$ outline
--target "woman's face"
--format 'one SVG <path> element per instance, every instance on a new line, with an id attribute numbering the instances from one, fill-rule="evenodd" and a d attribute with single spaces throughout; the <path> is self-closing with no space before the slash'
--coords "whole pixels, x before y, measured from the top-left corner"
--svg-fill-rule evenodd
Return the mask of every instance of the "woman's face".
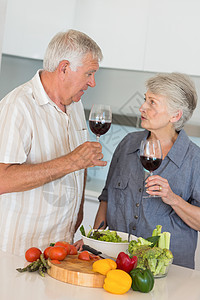
<path id="1" fill-rule="evenodd" d="M 141 126 L 146 129 L 150 131 L 152 131 L 162 129 L 166 129 L 172 126 L 171 120 L 171 116 L 168 111 L 167 104 L 167 100 L 166 96 L 162 95 L 154 94 L 149 90 L 148 90 L 145 95 L 145 101 L 139 109 L 141 113 Z"/>

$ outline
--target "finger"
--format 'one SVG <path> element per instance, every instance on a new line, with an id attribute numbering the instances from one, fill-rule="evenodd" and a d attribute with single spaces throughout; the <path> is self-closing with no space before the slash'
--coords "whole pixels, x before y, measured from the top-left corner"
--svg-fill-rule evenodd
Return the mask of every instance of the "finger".
<path id="1" fill-rule="evenodd" d="M 99 153 L 95 155 L 95 159 L 98 160 L 102 160 L 104 156 L 103 155 L 102 153 Z"/>
<path id="2" fill-rule="evenodd" d="M 93 166 L 106 166 L 107 164 L 107 162 L 105 161 L 100 160 L 96 160 L 93 162 Z"/>
<path id="3" fill-rule="evenodd" d="M 147 176 L 146 182 L 152 182 L 152 181 L 157 183 L 158 184 L 163 182 L 164 183 L 168 182 L 167 179 L 164 178 L 158 175 L 153 175 L 148 177 Z"/>
<path id="4" fill-rule="evenodd" d="M 162 192 L 162 187 L 159 185 L 152 185 L 147 187 L 147 191 L 156 192 Z"/>
<path id="5" fill-rule="evenodd" d="M 97 142 L 85 142 L 84 145 L 85 143 L 87 147 L 90 146 L 94 148 L 98 148 L 102 149 L 102 147 L 101 143 Z"/>

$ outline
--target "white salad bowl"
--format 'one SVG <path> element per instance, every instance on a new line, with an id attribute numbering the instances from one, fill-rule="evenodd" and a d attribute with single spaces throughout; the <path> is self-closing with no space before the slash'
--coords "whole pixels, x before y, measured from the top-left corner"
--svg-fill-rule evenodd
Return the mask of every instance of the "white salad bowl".
<path id="1" fill-rule="evenodd" d="M 81 235 L 82 238 L 85 245 L 88 245 L 93 248 L 111 257 L 116 258 L 120 252 L 123 252 L 128 253 L 128 250 L 129 242 L 110 242 L 103 241 L 97 240 Z M 123 241 L 127 240 L 128 241 L 128 233 L 127 233 L 116 231 L 118 235 L 122 238 Z M 133 235 L 130 235 L 130 241 L 133 240 L 137 240 L 137 237 Z M 101 232 L 101 230 L 98 231 Z"/>

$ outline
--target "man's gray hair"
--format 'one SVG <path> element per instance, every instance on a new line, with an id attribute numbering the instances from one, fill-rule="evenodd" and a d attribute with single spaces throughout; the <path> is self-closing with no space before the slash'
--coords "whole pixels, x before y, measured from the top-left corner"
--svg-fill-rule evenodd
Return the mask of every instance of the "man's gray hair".
<path id="1" fill-rule="evenodd" d="M 169 113 L 173 115 L 180 111 L 182 112 L 182 116 L 177 122 L 173 123 L 174 127 L 177 131 L 181 130 L 186 122 L 190 119 L 197 104 L 197 93 L 193 82 L 188 75 L 183 74 L 173 72 L 175 73 L 162 73 L 158 74 L 146 81 L 146 87 L 154 94 L 158 94 L 166 96 L 167 100 L 167 105 Z"/>
<path id="2" fill-rule="evenodd" d="M 100 47 L 96 43 L 95 41 L 85 34 L 79 31 L 73 30 L 68 30 L 70 31 L 57 33 L 52 39 L 47 47 L 43 62 L 43 69 L 47 71 L 51 72 L 55 71 L 61 61 L 66 60 L 70 61 L 70 67 L 72 71 L 76 71 L 77 67 L 81 66 L 83 58 L 86 54 L 91 53 L 94 59 L 101 61 L 103 57 Z"/>

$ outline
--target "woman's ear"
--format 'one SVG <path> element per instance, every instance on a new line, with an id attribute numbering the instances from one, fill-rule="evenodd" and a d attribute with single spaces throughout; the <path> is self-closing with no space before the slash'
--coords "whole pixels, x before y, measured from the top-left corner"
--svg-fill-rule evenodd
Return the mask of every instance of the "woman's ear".
<path id="1" fill-rule="evenodd" d="M 170 119 L 171 122 L 174 123 L 178 121 L 179 121 L 179 120 L 181 117 L 183 113 L 182 110 L 180 110 L 176 112 Z"/>

